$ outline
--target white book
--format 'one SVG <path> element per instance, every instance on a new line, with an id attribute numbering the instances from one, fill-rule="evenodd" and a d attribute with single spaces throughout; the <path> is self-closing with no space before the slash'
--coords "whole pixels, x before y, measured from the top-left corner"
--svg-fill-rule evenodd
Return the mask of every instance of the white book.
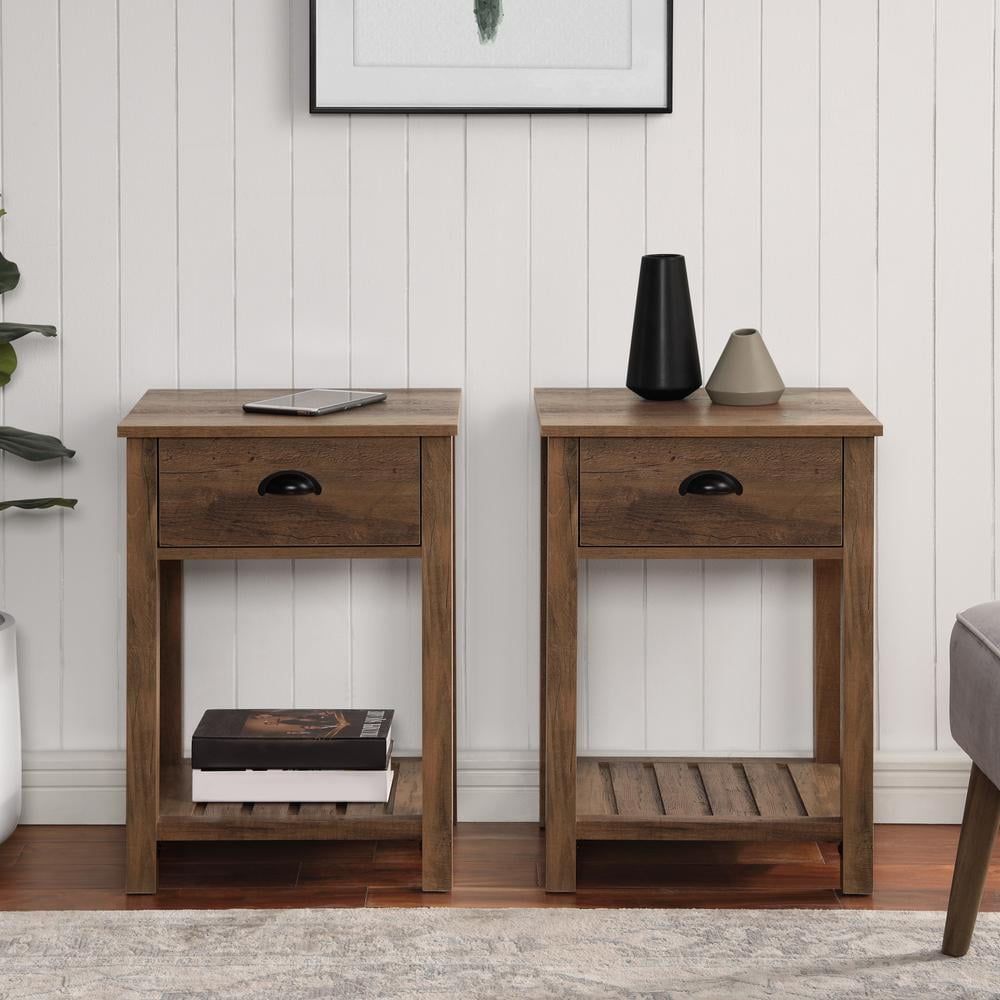
<path id="1" fill-rule="evenodd" d="M 192 770 L 192 802 L 229 802 L 252 803 L 272 802 L 291 803 L 313 802 L 336 803 L 365 802 L 385 803 L 389 800 L 393 779 L 393 769 L 380 770 Z"/>

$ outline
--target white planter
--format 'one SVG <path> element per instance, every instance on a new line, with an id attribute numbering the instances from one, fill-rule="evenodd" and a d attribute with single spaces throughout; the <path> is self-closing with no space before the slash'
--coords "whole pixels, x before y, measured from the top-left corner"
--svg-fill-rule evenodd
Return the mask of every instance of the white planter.
<path id="1" fill-rule="evenodd" d="M 14 619 L 9 615 L 0 612 L 0 842 L 6 840 L 17 825 L 21 807 L 21 741 L 17 663 Z"/>

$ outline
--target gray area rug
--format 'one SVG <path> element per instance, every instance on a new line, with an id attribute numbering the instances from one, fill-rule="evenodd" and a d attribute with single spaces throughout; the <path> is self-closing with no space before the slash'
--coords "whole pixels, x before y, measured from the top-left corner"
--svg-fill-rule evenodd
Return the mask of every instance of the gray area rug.
<path id="1" fill-rule="evenodd" d="M 982 915 L 970 955 L 960 960 L 944 958 L 939 951 L 944 914 L 927 912 L 499 909 L 345 909 L 339 910 L 0 913 L 0 998 L 132 998 L 172 1000 L 183 998 L 295 1000 L 333 997 L 393 999 L 438 997 L 487 998 L 797 998 L 874 997 L 886 1000 L 938 997 L 1000 997 L 1000 914 Z"/>

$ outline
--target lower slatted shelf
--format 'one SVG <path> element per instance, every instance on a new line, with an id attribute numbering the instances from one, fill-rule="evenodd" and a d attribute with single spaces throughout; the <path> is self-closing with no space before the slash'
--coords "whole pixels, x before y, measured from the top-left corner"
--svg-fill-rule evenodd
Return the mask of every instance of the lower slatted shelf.
<path id="1" fill-rule="evenodd" d="M 422 761 L 418 758 L 402 758 L 393 762 L 395 775 L 389 803 L 194 803 L 191 798 L 191 768 L 188 762 L 176 767 L 164 767 L 161 773 L 160 806 L 156 835 L 159 840 L 246 840 L 269 839 L 294 840 L 353 839 L 420 839 L 422 823 Z"/>
<path id="2" fill-rule="evenodd" d="M 609 759 L 583 757 L 577 760 L 577 837 L 581 839 L 816 840 L 840 840 L 840 765 L 801 760 L 749 759 Z"/>

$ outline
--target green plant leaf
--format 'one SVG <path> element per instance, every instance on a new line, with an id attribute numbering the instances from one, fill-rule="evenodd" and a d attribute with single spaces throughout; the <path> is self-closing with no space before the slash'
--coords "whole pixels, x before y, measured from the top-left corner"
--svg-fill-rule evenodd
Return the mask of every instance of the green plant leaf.
<path id="1" fill-rule="evenodd" d="M 17 264 L 6 259 L 0 253 L 0 295 L 13 289 L 18 283 L 20 278 L 20 274 Z"/>
<path id="2" fill-rule="evenodd" d="M 57 437 L 39 434 L 7 426 L 0 426 L 0 450 L 34 462 L 64 457 L 72 457 L 76 451 L 67 448 Z"/>
<path id="3" fill-rule="evenodd" d="M 12 508 L 18 508 L 28 510 L 43 509 L 55 507 L 74 508 L 77 503 L 77 499 L 57 498 L 41 498 L 0 501 L 0 512 Z"/>
<path id="4" fill-rule="evenodd" d="M 0 343 L 0 387 L 7 385 L 10 381 L 12 375 L 17 366 L 17 357 L 14 348 L 8 343 Z"/>
<path id="5" fill-rule="evenodd" d="M 13 323 L 5 322 L 0 324 L 0 344 L 9 343 L 35 331 L 46 337 L 55 337 L 58 333 L 53 325 Z"/>

